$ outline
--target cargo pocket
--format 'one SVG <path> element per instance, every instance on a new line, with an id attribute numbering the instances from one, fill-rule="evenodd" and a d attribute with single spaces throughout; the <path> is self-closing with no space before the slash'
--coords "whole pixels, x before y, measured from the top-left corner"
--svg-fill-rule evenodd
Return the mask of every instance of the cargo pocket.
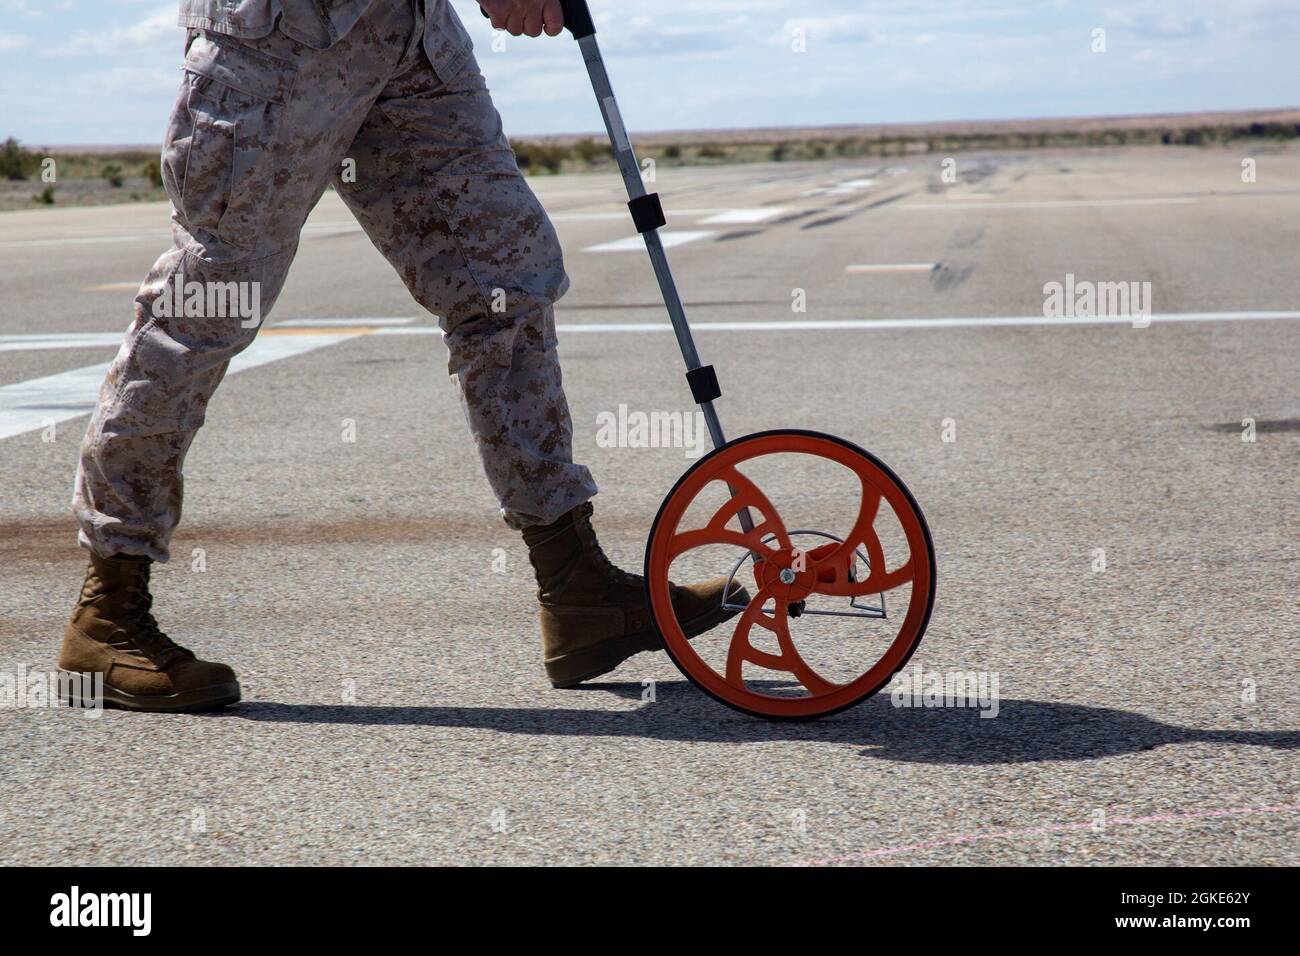
<path id="1" fill-rule="evenodd" d="M 185 61 L 185 79 L 170 125 L 162 159 L 163 182 L 186 228 L 192 233 L 214 236 L 241 248 L 252 249 L 256 243 L 267 203 L 274 190 L 277 136 L 292 90 L 295 67 L 230 38 L 199 35 L 192 40 Z"/>
<path id="2" fill-rule="evenodd" d="M 473 43 L 457 12 L 447 0 L 435 0 L 425 5 L 426 17 L 423 44 L 426 56 L 441 82 L 448 84 L 464 69 L 470 64 L 477 73 L 477 63 L 472 60 Z"/>

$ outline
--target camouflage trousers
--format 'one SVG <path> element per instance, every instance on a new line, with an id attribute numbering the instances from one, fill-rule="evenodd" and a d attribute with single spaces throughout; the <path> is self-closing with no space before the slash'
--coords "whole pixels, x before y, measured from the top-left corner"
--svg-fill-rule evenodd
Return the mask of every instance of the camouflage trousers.
<path id="1" fill-rule="evenodd" d="M 558 364 L 552 305 L 568 286 L 555 230 L 518 169 L 474 56 L 428 49 L 422 0 L 372 5 L 345 37 L 321 51 L 277 31 L 253 40 L 195 31 L 188 38 L 183 85 L 164 140 L 163 179 L 173 206 L 173 247 L 157 260 L 137 295 L 134 320 L 104 383 L 81 450 L 73 503 L 81 544 L 102 555 L 140 554 L 165 562 L 171 534 L 181 515 L 184 458 L 231 358 L 249 345 L 282 288 L 306 217 L 331 182 L 380 252 L 393 264 L 416 301 L 439 318 L 468 423 L 507 524 L 517 528 L 550 522 L 596 493 L 588 469 L 571 461 L 572 427 Z M 258 317 L 160 308 L 195 284 L 257 283 Z"/>

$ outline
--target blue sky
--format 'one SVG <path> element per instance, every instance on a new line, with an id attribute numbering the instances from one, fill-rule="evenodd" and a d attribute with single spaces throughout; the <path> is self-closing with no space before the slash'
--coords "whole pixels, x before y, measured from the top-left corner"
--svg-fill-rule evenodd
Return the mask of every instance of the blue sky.
<path id="1" fill-rule="evenodd" d="M 1295 0 L 1115 0 L 1111 2 L 928 0 L 646 0 L 590 0 L 625 117 L 634 130 L 743 127 L 1190 111 L 1297 105 L 1296 59 L 1300 41 L 1300 3 Z M 175 24 L 177 3 L 164 0 L 0 0 L 0 137 L 14 135 L 31 144 L 151 143 L 159 142 L 177 85 L 182 34 Z M 471 0 L 452 0 L 474 37 L 478 57 L 511 134 L 600 131 L 600 123 L 576 49 L 567 35 L 554 39 L 506 38 L 504 51 L 493 51 L 490 28 Z M 1093 30 L 1106 30 L 1106 52 L 1092 53 Z M 805 51 L 794 51 L 797 30 L 803 30 Z"/>

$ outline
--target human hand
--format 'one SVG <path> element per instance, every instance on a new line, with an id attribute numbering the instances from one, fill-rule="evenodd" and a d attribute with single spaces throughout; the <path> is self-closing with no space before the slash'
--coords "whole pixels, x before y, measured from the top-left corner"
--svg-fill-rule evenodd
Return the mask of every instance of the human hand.
<path id="1" fill-rule="evenodd" d="M 562 9 L 559 0 L 479 0 L 480 6 L 490 18 L 494 28 L 506 31 L 515 36 L 526 35 L 532 37 L 540 36 L 543 31 L 549 36 L 557 36 L 564 27 Z"/>

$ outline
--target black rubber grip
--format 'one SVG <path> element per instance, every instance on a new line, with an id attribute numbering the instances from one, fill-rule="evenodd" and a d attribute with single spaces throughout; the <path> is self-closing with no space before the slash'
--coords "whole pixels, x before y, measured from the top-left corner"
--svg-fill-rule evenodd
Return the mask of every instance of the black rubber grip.
<path id="1" fill-rule="evenodd" d="M 635 227 L 639 233 L 644 233 L 660 227 L 666 224 L 664 213 L 657 193 L 649 193 L 628 202 L 627 204 L 632 216 Z"/>
<path id="2" fill-rule="evenodd" d="M 579 39 L 588 36 L 594 35 L 596 31 L 590 11 L 585 0 L 560 0 L 565 28 L 569 29 L 575 39 Z M 482 15 L 486 18 L 490 18 L 488 11 L 480 7 Z"/>
<path id="3" fill-rule="evenodd" d="M 715 400 L 721 396 L 721 391 L 713 365 L 705 365 L 688 371 L 686 377 L 694 400 L 698 405 Z"/>
<path id="4" fill-rule="evenodd" d="M 596 31 L 586 0 L 560 0 L 563 14 L 565 27 L 569 29 L 575 39 L 579 39 L 588 36 L 594 35 Z"/>

